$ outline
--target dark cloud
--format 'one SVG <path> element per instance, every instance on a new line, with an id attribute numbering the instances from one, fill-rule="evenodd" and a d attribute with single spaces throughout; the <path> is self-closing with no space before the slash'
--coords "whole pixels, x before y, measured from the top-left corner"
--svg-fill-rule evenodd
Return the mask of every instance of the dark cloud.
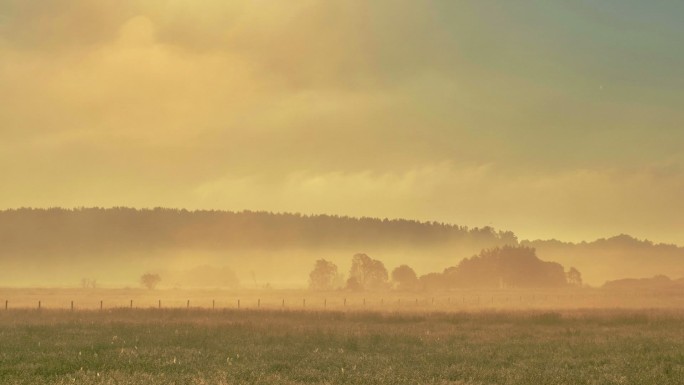
<path id="1" fill-rule="evenodd" d="M 135 9 L 129 1 L 107 0 L 95 2 L 84 0 L 51 0 L 37 1 L 3 0 L 0 4 L 0 38 L 9 42 L 14 49 L 51 52 L 92 47 L 109 42 L 116 38 L 119 27 L 129 18 L 135 15 Z"/>

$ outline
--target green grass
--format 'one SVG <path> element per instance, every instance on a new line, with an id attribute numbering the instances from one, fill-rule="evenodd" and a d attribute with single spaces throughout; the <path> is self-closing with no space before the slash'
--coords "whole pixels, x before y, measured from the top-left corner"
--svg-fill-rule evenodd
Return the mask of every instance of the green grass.
<path id="1" fill-rule="evenodd" d="M 0 384 L 445 384 L 684 384 L 684 314 L 680 312 L 601 310 L 554 312 L 400 313 L 204 310 L 139 310 L 119 309 L 102 312 L 94 311 L 73 312 L 58 310 L 13 310 L 0 312 Z"/>

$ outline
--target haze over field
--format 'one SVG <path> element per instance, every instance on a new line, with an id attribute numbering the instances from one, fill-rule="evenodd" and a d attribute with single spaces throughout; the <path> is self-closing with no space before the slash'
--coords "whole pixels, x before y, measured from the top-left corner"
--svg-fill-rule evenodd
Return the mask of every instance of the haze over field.
<path id="1" fill-rule="evenodd" d="M 667 0 L 652 4 L 631 0 L 554 2 L 377 0 L 373 1 L 168 1 L 2 0 L 0 12 L 0 207 L 104 206 L 165 207 L 315 213 L 429 220 L 513 230 L 522 239 L 594 240 L 624 233 L 658 242 L 683 244 L 684 142 L 681 69 L 684 65 L 682 1 Z"/>
<path id="2" fill-rule="evenodd" d="M 498 230 L 489 227 L 479 228 L 432 222 L 343 217 L 325 215 L 309 216 L 260 212 L 193 211 L 157 208 L 152 210 L 87 208 L 70 210 L 56 209 L 25 209 L 0 211 L 0 281 L 5 286 L 75 286 L 84 278 L 95 280 L 103 287 L 137 285 L 138 276 L 147 270 L 162 275 L 165 287 L 218 287 L 271 288 L 306 287 L 314 261 L 324 259 L 338 264 L 341 283 L 347 278 L 351 257 L 358 253 L 366 253 L 384 263 L 389 272 L 401 265 L 408 265 L 427 280 L 412 288 L 461 287 L 466 276 L 475 277 L 477 273 L 461 274 L 461 279 L 451 274 L 448 285 L 430 283 L 431 274 L 441 274 L 484 250 L 507 247 L 536 249 L 536 256 L 544 261 L 562 264 L 566 269 L 578 268 L 583 276 L 581 283 L 598 286 L 609 280 L 667 275 L 673 278 L 684 277 L 684 248 L 667 244 L 659 244 L 622 235 L 592 242 L 571 243 L 554 240 L 539 241 L 519 240 L 514 232 Z M 507 276 L 519 276 L 520 272 L 489 266 L 485 275 L 469 282 L 471 286 L 478 286 L 477 281 L 498 283 Z M 512 288 L 521 287 L 534 280 L 523 259 L 512 263 L 522 270 L 525 280 L 502 281 L 501 285 Z M 516 252 L 506 257 L 514 262 Z"/>

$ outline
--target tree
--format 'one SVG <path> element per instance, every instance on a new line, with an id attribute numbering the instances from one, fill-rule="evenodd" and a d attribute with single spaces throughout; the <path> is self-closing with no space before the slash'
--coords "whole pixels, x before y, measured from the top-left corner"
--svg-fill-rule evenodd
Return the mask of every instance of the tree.
<path id="1" fill-rule="evenodd" d="M 351 277 L 347 278 L 346 287 L 348 290 L 355 291 L 359 291 L 363 290 L 363 288 L 359 282 L 357 278 Z"/>
<path id="2" fill-rule="evenodd" d="M 401 265 L 393 270 L 391 275 L 393 283 L 396 283 L 398 290 L 415 290 L 418 284 L 418 280 L 417 276 L 415 272 L 412 268 L 407 265 Z"/>
<path id="3" fill-rule="evenodd" d="M 445 270 L 444 274 L 450 286 L 457 287 L 509 288 L 558 287 L 567 285 L 567 280 L 563 266 L 557 263 L 543 261 L 538 258 L 534 248 L 503 246 L 505 247 L 484 250 L 478 255 L 462 260 L 457 267 Z"/>
<path id="4" fill-rule="evenodd" d="M 574 286 L 581 287 L 583 282 L 582 279 L 581 273 L 575 268 L 574 267 L 570 267 L 570 268 L 566 273 L 566 275 L 567 283 Z"/>
<path id="5" fill-rule="evenodd" d="M 309 275 L 309 287 L 311 290 L 320 291 L 331 290 L 335 288 L 336 281 L 339 281 L 338 267 L 333 263 L 324 259 L 320 259 L 316 261 L 313 269 Z"/>
<path id="6" fill-rule="evenodd" d="M 161 278 L 158 274 L 146 273 L 141 276 L 140 281 L 143 286 L 150 290 L 153 290 L 161 280 Z"/>
<path id="7" fill-rule="evenodd" d="M 374 290 L 387 288 L 388 274 L 387 270 L 382 262 L 371 258 L 365 254 L 358 253 L 352 259 L 352 265 L 350 270 L 349 279 L 347 282 L 347 288 L 353 289 L 357 286 L 363 290 Z M 355 285 L 350 283 L 356 281 Z"/>

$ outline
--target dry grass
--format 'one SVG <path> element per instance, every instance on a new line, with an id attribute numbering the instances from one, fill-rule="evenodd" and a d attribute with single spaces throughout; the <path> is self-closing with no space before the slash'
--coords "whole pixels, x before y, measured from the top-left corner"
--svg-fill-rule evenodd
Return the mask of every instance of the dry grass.
<path id="1" fill-rule="evenodd" d="M 628 310 L 604 309 L 555 311 L 541 310 L 491 310 L 464 312 L 397 312 L 260 310 L 113 309 L 104 311 L 32 310 L 12 310 L 0 312 L 0 384 L 384 384 L 684 384 L 684 312 L 676 310 Z"/>

